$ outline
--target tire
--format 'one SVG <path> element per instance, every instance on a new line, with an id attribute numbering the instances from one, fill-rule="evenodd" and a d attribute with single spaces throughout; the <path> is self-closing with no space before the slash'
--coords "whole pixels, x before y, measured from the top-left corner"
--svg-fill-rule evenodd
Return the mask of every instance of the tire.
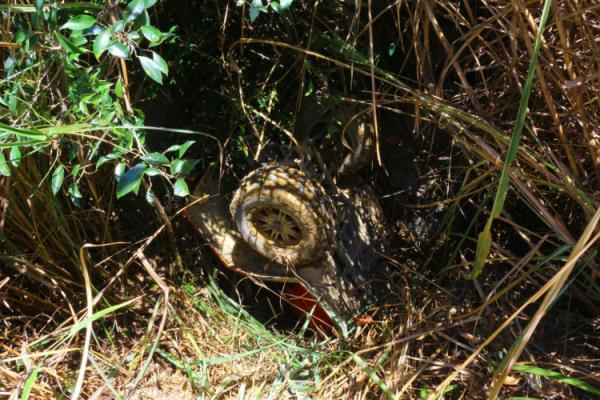
<path id="1" fill-rule="evenodd" d="M 273 164 L 259 168 L 243 178 L 233 197 L 230 208 L 234 223 L 243 240 L 256 251 L 271 260 L 286 265 L 299 265 L 309 263 L 323 257 L 333 244 L 336 235 L 335 222 L 335 209 L 332 201 L 320 184 L 308 176 L 306 172 L 289 166 Z"/>

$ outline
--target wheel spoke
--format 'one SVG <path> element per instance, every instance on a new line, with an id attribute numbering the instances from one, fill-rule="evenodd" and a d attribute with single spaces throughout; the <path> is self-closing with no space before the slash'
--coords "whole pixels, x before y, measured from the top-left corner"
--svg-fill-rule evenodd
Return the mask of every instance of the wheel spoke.
<path id="1" fill-rule="evenodd" d="M 265 206 L 252 210 L 248 217 L 252 229 L 258 234 L 262 235 L 273 244 L 281 246 L 293 246 L 299 243 L 302 237 L 301 230 L 295 218 L 283 210 L 276 207 Z"/>
<path id="2" fill-rule="evenodd" d="M 294 229 L 290 229 L 288 232 L 289 235 L 294 239 L 299 239 L 301 233 Z"/>

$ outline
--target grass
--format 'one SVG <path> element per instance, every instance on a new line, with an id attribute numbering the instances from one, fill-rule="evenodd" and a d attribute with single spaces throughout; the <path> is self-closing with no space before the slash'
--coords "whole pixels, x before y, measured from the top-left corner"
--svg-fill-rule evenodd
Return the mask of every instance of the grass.
<path id="1" fill-rule="evenodd" d="M 544 5 L 539 28 L 536 37 L 535 44 L 521 98 L 517 115 L 517 119 L 499 180 L 496 195 L 490 215 L 483 230 L 478 236 L 477 247 L 474 261 L 472 274 L 473 278 L 477 278 L 481 272 L 484 264 L 489 254 L 492 241 L 491 232 L 493 221 L 500 216 L 508 192 L 511 168 L 511 164 L 516 160 L 521 137 L 527 114 L 528 105 L 538 58 L 542 40 L 542 34 L 544 30 L 552 4 L 552 0 L 546 0 Z"/>
<path id="2" fill-rule="evenodd" d="M 262 12 L 250 23 L 248 9 L 225 2 L 164 0 L 149 13 L 155 27 L 165 32 L 177 24 L 178 39 L 154 47 L 169 63 L 169 82 L 159 88 L 131 61 L 119 61 L 108 53 L 100 62 L 82 52 L 77 61 L 54 40 L 49 17 L 38 24 L 32 17 L 40 12 L 28 1 L 12 1 L 0 7 L 0 53 L 5 61 L 0 79 L 0 301 L 0 398 L 360 398 L 515 398 L 594 398 L 600 391 L 600 355 L 594 343 L 600 308 L 598 264 L 600 162 L 598 48 L 599 7 L 595 4 L 554 1 L 476 2 L 427 0 L 419 2 L 294 2 L 287 13 Z M 232 182 L 276 153 L 293 158 L 302 152 L 294 125 L 300 110 L 313 99 L 366 109 L 377 123 L 377 156 L 364 175 L 371 178 L 395 233 L 390 252 L 389 294 L 356 320 L 346 339 L 315 334 L 305 318 L 292 318 L 271 287 L 258 286 L 222 269 L 182 220 L 185 202 L 169 194 L 176 173 L 161 181 L 144 175 L 139 194 L 116 199 L 115 168 L 135 165 L 142 157 L 194 139 L 189 158 L 198 159 L 197 172 L 217 164 L 225 181 Z M 58 26 L 84 10 L 94 17 L 104 1 L 58 4 Z M 117 158 L 97 161 L 117 148 Z M 150 191 L 155 197 L 149 204 L 143 197 Z"/>

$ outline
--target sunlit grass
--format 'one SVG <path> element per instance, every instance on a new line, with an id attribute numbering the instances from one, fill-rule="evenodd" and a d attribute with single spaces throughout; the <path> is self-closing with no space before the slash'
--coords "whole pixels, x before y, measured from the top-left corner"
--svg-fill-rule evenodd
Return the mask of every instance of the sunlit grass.
<path id="1" fill-rule="evenodd" d="M 97 396 L 159 398 L 176 394 L 182 398 L 419 398 L 529 397 L 597 395 L 600 385 L 589 336 L 600 307 L 597 254 L 600 162 L 597 53 L 598 5 L 560 1 L 536 1 L 476 3 L 460 1 L 380 2 L 295 2 L 287 14 L 260 13 L 254 23 L 248 21 L 248 9 L 224 2 L 190 2 L 184 5 L 167 0 L 153 17 L 168 25 L 181 16 L 167 11 L 173 6 L 196 18 L 177 29 L 180 39 L 171 49 L 178 58 L 169 60 L 173 81 L 157 90 L 129 63 L 108 63 L 100 75 L 112 86 L 130 79 L 134 109 L 154 98 L 179 104 L 209 104 L 225 97 L 231 105 L 225 110 L 206 110 L 175 127 L 108 122 L 100 117 L 111 107 L 129 117 L 124 97 L 117 97 L 112 107 L 75 104 L 67 94 L 72 83 L 60 68 L 65 53 L 56 42 L 34 48 L 36 59 L 0 84 L 0 396 L 39 399 Z M 308 320 L 299 318 L 295 329 L 284 330 L 260 320 L 216 283 L 213 271 L 219 269 L 198 238 L 183 240 L 182 204 L 167 194 L 176 176 L 165 171 L 163 183 L 145 177 L 144 183 L 160 196 L 160 207 L 150 206 L 142 195 L 115 200 L 117 160 L 132 166 L 150 151 L 143 139 L 169 136 L 179 143 L 192 139 L 198 141 L 198 170 L 214 163 L 228 179 L 244 174 L 242 150 L 275 146 L 293 160 L 302 149 L 294 131 L 294 118 L 310 96 L 335 97 L 343 104 L 377 111 L 382 168 L 373 163 L 380 184 L 399 166 L 385 158 L 385 152 L 415 146 L 419 185 L 426 194 L 399 205 L 402 217 L 436 215 L 437 225 L 420 249 L 424 259 L 415 265 L 392 261 L 399 249 L 391 248 L 390 294 L 356 323 L 346 339 L 321 336 L 310 331 Z M 37 12 L 34 2 L 18 1 L 0 6 L 0 53 L 8 60 L 22 44 L 17 25 Z M 56 5 L 57 12 L 94 14 L 105 5 L 101 2 L 69 2 Z M 57 186 L 54 172 L 61 165 L 64 182 L 77 182 L 81 195 L 76 205 L 70 185 Z M 183 271 L 172 267 L 173 251 L 185 253 Z M 382 201 L 396 198 L 381 184 Z M 97 159 L 115 149 L 121 159 Z M 28 21 L 26 35 L 41 30 Z M 393 149 L 384 139 L 402 137 Z M 199 98 L 203 88 L 215 98 Z M 84 63 L 93 70 L 96 64 L 92 57 Z M 162 234 L 172 222 L 172 237 Z M 222 76 L 212 77 L 214 64 Z"/>

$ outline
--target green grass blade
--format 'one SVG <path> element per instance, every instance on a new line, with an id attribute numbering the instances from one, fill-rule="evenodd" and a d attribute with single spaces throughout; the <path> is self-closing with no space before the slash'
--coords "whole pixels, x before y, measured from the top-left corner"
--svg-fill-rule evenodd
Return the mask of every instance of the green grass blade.
<path id="1" fill-rule="evenodd" d="M 122 308 L 126 307 L 139 299 L 139 297 L 130 300 L 110 307 L 108 307 L 95 313 L 88 318 L 86 318 L 72 326 L 68 334 L 69 337 L 71 337 L 81 330 L 86 328 L 89 324 L 114 312 Z"/>
<path id="2" fill-rule="evenodd" d="M 355 354 L 352 354 L 352 358 L 355 363 L 366 373 L 371 381 L 379 387 L 388 399 L 398 399 L 398 397 L 384 381 L 379 376 L 374 369 L 371 368 L 362 358 Z"/>
<path id="3" fill-rule="evenodd" d="M 579 379 L 566 376 L 560 373 L 555 371 L 533 366 L 522 364 L 516 364 L 513 368 L 514 371 L 531 374 L 544 377 L 558 381 L 562 383 L 570 385 L 587 392 L 596 395 L 600 395 L 600 388 L 589 384 Z"/>
<path id="4" fill-rule="evenodd" d="M 21 395 L 21 400 L 27 400 L 29 397 L 38 375 L 38 373 L 41 367 L 39 366 L 38 366 L 34 368 L 32 372 L 27 379 L 24 386 L 23 391 Z"/>
<path id="5" fill-rule="evenodd" d="M 34 146 L 39 144 L 48 143 L 50 142 L 46 140 L 37 140 L 35 141 L 21 141 L 5 143 L 0 143 L 0 149 L 9 148 L 11 149 L 16 147 L 25 146 Z"/>
<path id="6" fill-rule="evenodd" d="M 25 137 L 36 139 L 40 139 L 48 137 L 44 133 L 34 130 L 27 130 L 13 127 L 13 126 L 5 124 L 0 121 L 0 130 L 15 134 L 15 135 Z"/>
<path id="7" fill-rule="evenodd" d="M 491 228 L 494 220 L 501 214 L 509 187 L 509 180 L 510 168 L 516 157 L 518 152 L 521 135 L 523 130 L 527 113 L 528 104 L 531 91 L 544 30 L 551 6 L 553 0 L 546 0 L 544 6 L 538 30 L 523 92 L 518 111 L 517 118 L 512 137 L 499 181 L 495 199 L 490 216 L 483 230 L 478 237 L 476 253 L 472 273 L 472 278 L 476 278 L 481 273 L 484 264 L 488 256 L 491 245 Z"/>
<path id="8" fill-rule="evenodd" d="M 124 400 L 124 397 L 119 394 L 112 383 L 111 384 L 111 379 L 109 377 L 103 370 L 99 364 L 94 360 L 94 357 L 90 357 L 89 359 L 95 369 L 99 374 L 102 379 L 104 384 L 112 393 L 114 397 L 114 399 L 119 400 Z"/>

